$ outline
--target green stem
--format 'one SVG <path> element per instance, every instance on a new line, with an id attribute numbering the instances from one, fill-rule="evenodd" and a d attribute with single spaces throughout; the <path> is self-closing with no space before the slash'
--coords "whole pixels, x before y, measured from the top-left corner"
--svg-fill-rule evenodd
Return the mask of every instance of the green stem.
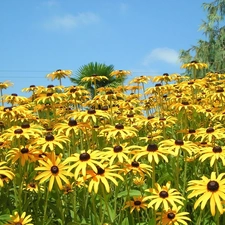
<path id="1" fill-rule="evenodd" d="M 44 192 L 46 192 L 45 199 L 44 212 L 43 221 L 43 225 L 47 224 L 46 223 L 46 221 L 47 217 L 46 219 L 47 213 L 48 200 L 49 194 L 49 189 L 46 187 L 44 188 L 48 190 Z"/>

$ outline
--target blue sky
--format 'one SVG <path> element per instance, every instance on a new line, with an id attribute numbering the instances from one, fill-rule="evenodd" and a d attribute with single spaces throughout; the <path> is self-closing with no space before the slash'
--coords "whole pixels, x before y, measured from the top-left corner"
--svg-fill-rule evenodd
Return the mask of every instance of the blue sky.
<path id="1" fill-rule="evenodd" d="M 179 49 L 187 49 L 196 44 L 199 39 L 204 37 L 199 28 L 206 14 L 202 7 L 202 2 L 212 2 L 208 0 L 163 0 L 159 1 L 153 0 L 19 0 L 0 1 L 0 25 L 1 29 L 0 42 L 0 81 L 11 80 L 15 85 L 3 92 L 7 94 L 16 93 L 25 97 L 27 95 L 20 90 L 24 87 L 28 87 L 33 84 L 46 86 L 50 84 L 58 85 L 57 81 L 53 82 L 44 78 L 47 74 L 58 69 L 70 69 L 75 73 L 79 67 L 90 62 L 96 62 L 114 65 L 115 69 L 131 70 L 133 77 L 143 75 L 160 75 L 164 73 L 182 73 L 178 59 Z M 63 81 L 63 85 L 67 86 L 72 85 L 68 79 Z"/>

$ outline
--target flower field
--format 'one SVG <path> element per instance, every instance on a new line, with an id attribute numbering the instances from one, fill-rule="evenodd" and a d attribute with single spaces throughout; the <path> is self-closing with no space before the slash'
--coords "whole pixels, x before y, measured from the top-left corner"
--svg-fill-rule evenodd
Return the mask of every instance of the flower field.
<path id="1" fill-rule="evenodd" d="M 95 75 L 90 78 L 94 88 L 94 96 L 83 86 L 63 86 L 60 79 L 70 77 L 71 71 L 58 70 L 47 76 L 48 79 L 59 79 L 59 85 L 38 86 L 32 85 L 22 90 L 30 93 L 30 97 L 23 97 L 16 94 L 4 95 L 4 90 L 10 86 L 10 82 L 0 82 L 1 99 L 0 114 L 0 225 L 157 225 L 217 225 L 225 224 L 225 74 L 208 72 L 203 78 L 197 80 L 197 72 L 206 68 L 205 63 L 193 62 L 182 66 L 192 70 L 192 77 L 166 73 L 155 77 L 145 76 L 135 77 L 125 86 L 96 88 L 96 81 L 107 78 Z M 129 71 L 118 70 L 113 72 L 112 77 L 129 76 Z M 150 82 L 155 84 L 149 88 Z"/>

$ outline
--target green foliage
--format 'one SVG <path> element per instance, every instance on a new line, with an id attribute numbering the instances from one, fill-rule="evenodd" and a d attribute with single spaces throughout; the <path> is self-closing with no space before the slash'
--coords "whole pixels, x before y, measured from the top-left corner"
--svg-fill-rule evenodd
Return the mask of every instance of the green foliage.
<path id="1" fill-rule="evenodd" d="M 207 14 L 206 21 L 203 21 L 200 27 L 200 31 L 201 29 L 206 37 L 205 41 L 201 39 L 197 42 L 198 43 L 187 50 L 180 50 L 180 59 L 183 63 L 187 63 L 194 59 L 208 64 L 209 68 L 209 71 L 224 73 L 225 71 L 224 58 L 225 60 L 225 27 L 223 21 L 225 13 L 225 0 L 216 0 L 210 3 L 203 3 L 203 8 Z"/>

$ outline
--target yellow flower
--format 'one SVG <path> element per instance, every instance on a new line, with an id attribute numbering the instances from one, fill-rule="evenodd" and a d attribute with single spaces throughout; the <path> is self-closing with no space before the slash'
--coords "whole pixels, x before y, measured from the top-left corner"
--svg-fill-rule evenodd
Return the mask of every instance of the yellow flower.
<path id="1" fill-rule="evenodd" d="M 130 213 L 131 213 L 135 210 L 139 211 L 138 212 L 142 209 L 146 209 L 147 207 L 147 202 L 146 204 L 144 199 L 143 196 L 137 196 L 135 197 L 134 195 L 133 200 L 128 201 L 124 204 L 127 204 L 122 208 L 124 209 L 130 207 L 131 209 L 130 208 Z"/>
<path id="2" fill-rule="evenodd" d="M 162 150 L 166 150 L 170 152 L 170 154 L 172 154 L 176 156 L 180 154 L 183 151 L 187 152 L 190 156 L 198 152 L 198 147 L 194 142 L 190 141 L 177 140 L 171 139 L 167 139 L 169 140 L 164 140 L 159 143 L 159 149 Z"/>
<path id="3" fill-rule="evenodd" d="M 166 185 L 161 187 L 158 183 L 155 183 L 155 188 L 156 189 L 152 188 L 145 190 L 146 191 L 151 193 L 151 195 L 144 198 L 144 200 L 150 200 L 150 202 L 148 205 L 149 208 L 153 206 L 154 206 L 155 210 L 157 210 L 161 205 L 167 212 L 171 206 L 175 208 L 177 208 L 177 205 L 183 205 L 182 199 L 183 200 L 185 200 L 185 198 L 181 196 L 181 195 L 176 189 L 172 188 L 171 187 L 171 183 L 167 181 Z"/>
<path id="4" fill-rule="evenodd" d="M 152 79 L 153 82 L 163 82 L 167 83 L 173 80 L 173 76 L 172 78 L 168 73 L 164 73 L 164 74 L 160 76 L 156 76 L 153 78 Z"/>
<path id="5" fill-rule="evenodd" d="M 105 128 L 100 131 L 100 135 L 104 135 L 104 133 L 109 141 L 112 138 L 116 139 L 114 138 L 118 137 L 117 138 L 127 139 L 128 138 L 137 136 L 137 129 L 133 127 L 127 126 L 122 125 L 124 124 L 116 124 L 115 126 L 109 125 L 105 126 L 107 127 Z"/>
<path id="6" fill-rule="evenodd" d="M 28 191 L 37 193 L 41 191 L 42 193 L 44 190 L 45 189 L 41 186 L 40 186 L 35 182 L 31 182 L 27 184 L 25 184 L 24 190 L 27 190 Z"/>
<path id="7" fill-rule="evenodd" d="M 216 207 L 221 215 L 224 211 L 221 201 L 225 199 L 225 181 L 224 177 L 225 173 L 222 173 L 217 176 L 219 177 L 216 177 L 216 172 L 212 172 L 211 175 L 210 179 L 205 176 L 202 176 L 202 180 L 192 180 L 188 182 L 189 187 L 188 187 L 187 191 L 193 191 L 188 195 L 188 199 L 196 196 L 201 195 L 197 200 L 194 205 L 194 209 L 196 209 L 201 203 L 201 209 L 202 211 L 205 207 L 208 201 L 210 201 L 210 206 L 211 214 L 214 216 L 216 213 Z"/>
<path id="8" fill-rule="evenodd" d="M 131 74 L 131 72 L 130 71 L 122 70 L 116 70 L 110 73 L 111 76 L 121 77 L 124 77 L 129 74 Z"/>
<path id="9" fill-rule="evenodd" d="M 63 161 L 65 162 L 61 162 L 62 158 L 62 154 L 56 156 L 54 152 L 52 152 L 50 158 L 44 157 L 44 159 L 38 161 L 40 165 L 39 167 L 35 168 L 35 170 L 40 171 L 44 171 L 42 172 L 36 176 L 35 180 L 40 180 L 39 183 L 40 184 L 46 181 L 47 180 L 49 180 L 49 184 L 48 188 L 50 192 L 51 191 L 53 187 L 54 182 L 56 181 L 57 184 L 60 189 L 63 189 L 62 180 L 67 184 L 69 184 L 70 183 L 67 177 L 68 176 L 72 176 L 72 173 L 68 172 L 68 168 L 71 166 L 65 165 L 69 162 Z"/>
<path id="10" fill-rule="evenodd" d="M 3 182 L 5 181 L 12 180 L 14 176 L 14 174 L 10 169 L 9 167 L 5 165 L 7 163 L 3 161 L 4 162 L 0 162 L 0 187 L 3 187 L 4 183 Z"/>
<path id="11" fill-rule="evenodd" d="M 83 151 L 82 150 L 80 154 L 78 153 L 76 153 L 66 159 L 66 162 L 71 162 L 74 164 L 70 165 L 69 171 L 73 170 L 75 168 L 74 174 L 74 178 L 77 179 L 80 172 L 81 172 L 83 176 L 86 176 L 87 170 L 91 168 L 96 174 L 97 172 L 97 166 L 98 166 L 102 168 L 103 166 L 101 162 L 100 161 L 102 160 L 100 156 L 100 152 L 97 150 L 94 151 L 90 150 L 86 151 L 88 152 Z"/>
<path id="12" fill-rule="evenodd" d="M 105 76 L 99 76 L 95 74 L 92 75 L 87 77 L 82 78 L 81 81 L 82 82 L 86 82 L 90 81 L 93 82 L 103 80 L 107 80 L 109 79 Z"/>
<path id="13" fill-rule="evenodd" d="M 60 81 L 60 86 L 61 84 L 61 79 L 63 78 L 70 77 L 72 73 L 72 71 L 70 70 L 63 70 L 59 69 L 51 73 L 46 75 L 47 78 L 53 80 L 55 80 L 56 79 Z"/>
<path id="14" fill-rule="evenodd" d="M 11 219 L 12 220 L 8 221 L 8 223 L 4 225 L 34 225 L 33 223 L 29 223 L 32 221 L 31 215 L 27 215 L 26 217 L 26 212 L 23 212 L 21 216 L 20 216 L 18 212 L 15 212 L 14 215 L 10 215 Z"/>
<path id="15" fill-rule="evenodd" d="M 108 181 L 108 180 L 112 181 L 117 187 L 118 183 L 117 180 L 114 178 L 118 178 L 123 181 L 124 180 L 122 176 L 118 174 L 118 168 L 116 165 L 108 166 L 108 164 L 105 164 L 101 166 L 103 167 L 96 166 L 97 170 L 96 171 L 92 170 L 88 170 L 86 179 L 90 179 L 88 187 L 88 191 L 91 192 L 93 188 L 94 190 L 94 192 L 97 193 L 99 188 L 99 185 L 102 184 L 105 188 L 106 192 L 110 193 L 110 185 Z"/>
<path id="16" fill-rule="evenodd" d="M 158 221 L 157 225 L 179 225 L 179 224 L 183 225 L 187 225 L 189 224 L 185 221 L 191 221 L 191 219 L 186 216 L 190 214 L 187 212 L 179 212 L 181 208 L 180 205 L 178 208 L 174 208 L 166 210 L 165 210 L 162 212 L 160 212 L 156 213 L 157 217 L 156 220 Z"/>
<path id="17" fill-rule="evenodd" d="M 64 148 L 63 143 L 65 144 L 69 142 L 70 141 L 66 136 L 60 135 L 54 135 L 50 133 L 47 133 L 45 137 L 39 138 L 37 140 L 37 146 L 41 147 L 41 149 L 43 152 L 47 150 L 53 151 L 56 147 L 59 147 L 62 151 Z"/>
<path id="18" fill-rule="evenodd" d="M 201 156 L 199 158 L 200 161 L 202 162 L 206 160 L 206 159 L 210 159 L 210 164 L 211 168 L 219 159 L 222 161 L 223 165 L 225 165 L 225 151 L 224 146 L 215 146 L 213 147 L 207 147 L 201 148 L 199 153 Z"/>
<path id="19" fill-rule="evenodd" d="M 182 68 L 186 68 L 189 69 L 194 68 L 198 70 L 199 68 L 199 70 L 204 68 L 208 68 L 208 65 L 205 63 L 200 63 L 195 60 L 194 60 L 189 63 L 184 64 L 180 67 Z"/>
<path id="20" fill-rule="evenodd" d="M 8 87 L 13 86 L 13 82 L 12 84 L 11 82 L 7 80 L 3 82 L 0 82 L 0 89 L 7 89 Z"/>
<path id="21" fill-rule="evenodd" d="M 140 150 L 135 150 L 134 149 L 133 154 L 135 154 L 134 159 L 137 160 L 142 157 L 145 156 L 146 156 L 149 162 L 155 161 L 156 164 L 158 164 L 160 158 L 164 159 L 167 163 L 168 161 L 167 154 L 171 154 L 170 153 L 167 149 L 159 149 L 157 145 L 155 144 L 149 144 L 146 146 L 140 147 Z"/>

